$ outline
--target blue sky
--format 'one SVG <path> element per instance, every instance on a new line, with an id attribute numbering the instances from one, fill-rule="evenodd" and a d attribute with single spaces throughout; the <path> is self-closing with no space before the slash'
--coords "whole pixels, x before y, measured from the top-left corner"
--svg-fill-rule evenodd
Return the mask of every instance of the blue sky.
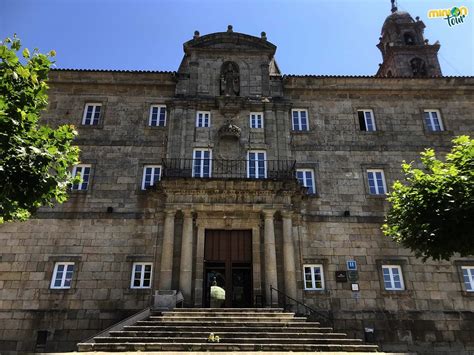
<path id="1" fill-rule="evenodd" d="M 278 47 L 276 57 L 283 74 L 311 74 L 374 75 L 382 58 L 376 46 L 384 20 L 390 13 L 390 0 L 243 0 L 239 1 L 225 0 L 214 1 L 206 0 L 17 0 L 0 0 L 0 37 L 4 38 L 16 32 L 26 47 L 40 49 L 43 53 L 52 49 L 57 51 L 56 64 L 58 68 L 166 70 L 176 71 L 183 55 L 182 43 L 191 39 L 196 29 L 202 34 L 225 31 L 228 24 L 232 24 L 235 31 L 257 36 L 264 30 L 267 34 L 268 40 Z M 398 0 L 399 9 L 410 12 L 413 17 L 419 16 L 426 26 L 425 36 L 432 43 L 439 39 L 441 46 L 439 59 L 444 75 L 474 75 L 474 1 L 429 0 Z M 462 5 L 467 6 L 470 11 L 463 24 L 450 28 L 444 19 L 427 19 L 428 9 L 449 8 Z"/>

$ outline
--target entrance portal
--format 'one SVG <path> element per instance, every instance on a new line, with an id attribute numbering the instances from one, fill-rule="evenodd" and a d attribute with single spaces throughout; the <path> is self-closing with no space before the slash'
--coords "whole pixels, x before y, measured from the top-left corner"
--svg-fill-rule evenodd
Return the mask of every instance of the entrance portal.
<path id="1" fill-rule="evenodd" d="M 252 232 L 248 230 L 206 230 L 205 235 L 205 251 L 204 255 L 205 267 L 204 290 L 204 306 L 213 308 L 230 307 L 240 308 L 252 306 Z"/>

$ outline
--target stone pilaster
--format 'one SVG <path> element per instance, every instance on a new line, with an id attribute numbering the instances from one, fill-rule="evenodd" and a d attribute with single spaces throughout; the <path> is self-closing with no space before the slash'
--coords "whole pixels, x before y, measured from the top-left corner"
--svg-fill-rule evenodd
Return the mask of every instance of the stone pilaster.
<path id="1" fill-rule="evenodd" d="M 277 280 L 277 272 L 276 253 L 275 244 L 274 221 L 274 210 L 263 210 L 264 218 L 264 245 L 265 281 L 265 295 L 267 304 L 272 300 L 272 305 L 277 304 L 278 296 L 275 292 L 272 299 L 270 289 L 270 285 L 276 288 L 278 287 Z"/>
<path id="2" fill-rule="evenodd" d="M 174 232 L 175 218 L 176 210 L 165 210 L 164 234 L 162 248 L 161 262 L 160 273 L 160 277 L 158 281 L 159 289 L 162 290 L 170 290 L 171 288 L 172 277 L 174 237 Z"/>
<path id="3" fill-rule="evenodd" d="M 296 299 L 297 293 L 296 272 L 295 255 L 294 244 L 292 234 L 292 212 L 288 211 L 282 211 L 283 227 L 283 261 L 284 279 L 285 293 L 292 298 Z"/>
<path id="4" fill-rule="evenodd" d="M 188 209 L 183 209 L 183 226 L 182 239 L 181 250 L 180 269 L 179 288 L 183 294 L 184 298 L 184 302 L 187 306 L 192 304 L 191 296 L 192 290 L 192 262 L 193 240 L 193 219 L 192 210 Z"/>

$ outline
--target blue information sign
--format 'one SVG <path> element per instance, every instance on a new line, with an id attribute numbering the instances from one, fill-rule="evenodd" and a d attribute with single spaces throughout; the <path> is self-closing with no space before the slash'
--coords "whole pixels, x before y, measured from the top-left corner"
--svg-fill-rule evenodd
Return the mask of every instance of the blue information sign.
<path id="1" fill-rule="evenodd" d="M 350 270 L 357 270 L 357 264 L 355 260 L 348 260 L 347 263 L 347 269 Z"/>

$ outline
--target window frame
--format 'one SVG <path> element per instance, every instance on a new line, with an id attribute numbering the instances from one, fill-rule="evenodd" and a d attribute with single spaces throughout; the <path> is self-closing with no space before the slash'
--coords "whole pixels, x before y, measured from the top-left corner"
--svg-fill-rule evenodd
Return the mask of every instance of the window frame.
<path id="1" fill-rule="evenodd" d="M 361 132 L 376 132 L 377 130 L 377 126 L 375 121 L 375 117 L 374 113 L 372 109 L 358 109 L 357 112 L 357 116 L 359 123 L 359 127 Z M 370 113 L 373 129 L 371 130 L 368 129 L 368 125 L 367 120 L 366 113 Z M 361 125 L 360 127 L 361 119 L 359 116 L 359 113 L 362 112 L 364 120 L 364 125 L 365 129 L 362 129 Z"/>
<path id="2" fill-rule="evenodd" d="M 211 112 L 209 111 L 197 111 L 196 114 L 196 122 L 195 127 L 198 128 L 210 128 L 211 126 Z M 202 120 L 202 124 L 204 125 L 200 125 L 200 120 L 199 115 L 201 114 L 203 115 Z M 206 123 L 205 125 L 206 121 L 205 115 L 208 115 L 207 120 L 207 126 Z"/>
<path id="3" fill-rule="evenodd" d="M 267 179 L 268 173 L 267 155 L 266 150 L 248 150 L 247 153 L 247 178 L 250 179 Z M 250 174 L 250 154 L 253 154 L 251 153 L 257 154 L 262 153 L 264 154 L 264 158 L 263 163 L 264 161 L 264 176 L 260 178 L 260 174 L 258 173 L 259 165 L 255 166 L 256 172 L 257 172 L 255 177 L 251 177 Z M 258 162 L 261 160 L 254 160 L 254 162 Z"/>
<path id="4" fill-rule="evenodd" d="M 325 289 L 324 267 L 324 265 L 322 264 L 303 264 L 303 282 L 304 290 L 307 291 L 324 291 Z M 320 269 L 321 282 L 321 286 L 320 288 L 316 287 L 316 282 L 314 269 L 316 268 L 319 267 Z M 312 287 L 311 288 L 307 288 L 307 284 L 306 273 L 305 269 L 308 267 L 311 268 L 311 283 Z"/>
<path id="5" fill-rule="evenodd" d="M 308 188 L 308 187 L 306 184 L 307 177 L 305 176 L 303 180 L 305 181 L 301 181 L 298 176 L 298 172 L 308 173 L 308 171 L 311 175 L 311 179 L 312 187 L 313 191 L 312 192 L 308 190 L 308 194 L 311 195 L 316 195 L 317 193 L 315 182 L 315 174 L 314 169 L 306 168 L 300 168 L 296 169 L 296 178 L 300 184 L 302 186 Z"/>
<path id="6" fill-rule="evenodd" d="M 150 105 L 149 115 L 148 126 L 151 127 L 166 127 L 167 121 L 167 109 L 166 105 L 160 104 L 154 104 Z M 153 115 L 153 111 L 154 107 L 158 109 L 157 116 L 156 125 L 152 125 Z M 161 109 L 164 109 L 164 120 L 163 124 L 160 124 L 161 120 Z"/>
<path id="7" fill-rule="evenodd" d="M 133 262 L 132 266 L 131 277 L 130 285 L 130 289 L 149 289 L 152 287 L 153 277 L 153 263 L 151 262 Z M 134 285 L 134 281 L 136 280 L 135 276 L 136 270 L 135 272 L 135 267 L 139 265 L 143 266 L 140 272 L 140 284 L 141 285 L 137 286 Z M 150 273 L 149 284 L 148 286 L 144 286 L 145 276 L 145 268 L 146 266 L 150 266 Z"/>
<path id="8" fill-rule="evenodd" d="M 211 178 L 212 176 L 212 149 L 210 148 L 196 148 L 194 149 L 193 150 L 192 171 L 192 177 L 195 178 Z M 196 152 L 199 152 L 209 152 L 209 159 L 208 157 L 209 163 L 209 171 L 208 176 L 203 176 L 204 174 L 204 164 L 200 163 L 200 171 L 199 175 L 195 175 L 195 163 L 197 160 L 201 161 L 201 162 L 205 160 L 205 158 L 196 158 Z"/>
<path id="9" fill-rule="evenodd" d="M 81 168 L 81 174 L 80 172 L 81 182 L 77 183 L 78 188 L 74 188 L 75 184 L 74 183 L 71 187 L 71 191 L 85 191 L 89 190 L 90 182 L 91 184 L 92 165 L 90 164 L 75 164 L 71 173 L 72 177 L 76 177 L 78 168 Z M 85 168 L 89 168 L 89 172 L 87 181 L 88 182 L 84 182 L 84 174 Z M 85 183 L 87 184 L 86 188 L 82 188 L 82 185 Z"/>
<path id="10" fill-rule="evenodd" d="M 438 109 L 423 109 L 423 119 L 424 125 L 426 128 L 428 132 L 432 133 L 441 132 L 445 131 L 445 129 L 442 118 L 441 111 Z M 434 120 L 432 116 L 432 113 L 436 113 L 438 122 L 440 130 L 437 130 L 431 129 L 435 127 L 434 122 Z M 428 118 L 426 118 L 426 114 L 428 114 Z M 428 119 L 430 123 L 426 123 Z"/>
<path id="11" fill-rule="evenodd" d="M 162 166 L 160 165 L 156 165 L 148 164 L 143 166 L 143 172 L 142 179 L 141 190 L 146 190 L 151 187 L 155 186 L 157 182 L 161 180 L 162 172 Z M 147 168 L 151 168 L 152 170 L 150 184 L 149 186 L 145 186 L 146 178 L 146 170 Z M 157 168 L 160 169 L 159 175 L 158 177 L 158 181 L 155 181 L 155 171 Z"/>
<path id="12" fill-rule="evenodd" d="M 384 170 L 382 169 L 366 169 L 366 174 L 368 191 L 369 195 L 374 196 L 385 196 L 388 192 L 387 187 Z M 379 171 L 382 175 L 382 183 L 384 191 L 383 193 L 379 193 L 379 186 L 376 184 L 374 185 L 376 189 L 376 193 L 372 193 L 370 189 L 370 182 L 369 173 L 378 173 Z M 377 179 L 375 178 L 374 182 L 376 183 Z"/>
<path id="13" fill-rule="evenodd" d="M 63 261 L 56 261 L 54 265 L 53 271 L 50 284 L 50 289 L 56 290 L 61 289 L 71 289 L 74 275 L 75 267 L 75 262 Z M 60 286 L 55 286 L 55 284 L 57 280 L 58 269 L 60 265 L 64 266 L 64 270 L 62 272 L 63 274 L 61 278 L 61 282 Z M 70 265 L 74 266 L 71 272 L 72 273 L 69 284 L 68 286 L 65 285 L 66 281 L 66 278 L 68 270 L 67 270 Z"/>
<path id="14" fill-rule="evenodd" d="M 463 286 L 464 291 L 470 294 L 474 294 L 474 265 L 467 265 L 463 264 L 465 265 L 460 265 L 461 274 L 461 278 Z M 464 270 L 468 270 L 467 271 L 469 282 L 470 289 L 468 289 L 468 284 L 465 279 L 464 276 Z"/>
<path id="15" fill-rule="evenodd" d="M 309 119 L 308 110 L 306 109 L 291 109 L 291 119 L 292 131 L 297 132 L 307 132 L 310 130 Z M 306 120 L 306 129 L 303 129 L 303 127 L 301 115 L 302 112 L 305 112 Z M 294 113 L 298 111 L 298 120 L 297 125 L 295 125 L 294 118 Z"/>
<path id="16" fill-rule="evenodd" d="M 249 125 L 251 129 L 263 129 L 264 127 L 264 113 L 262 112 L 250 112 L 249 117 Z M 256 126 L 253 126 L 253 122 L 252 115 L 256 116 L 255 117 L 255 120 Z M 257 126 L 259 126 L 258 122 L 260 123 L 260 127 Z"/>
<path id="17" fill-rule="evenodd" d="M 381 267 L 382 282 L 385 291 L 406 291 L 406 287 L 405 282 L 403 275 L 403 270 L 401 265 L 395 264 L 382 264 Z M 394 275 L 392 271 L 394 268 L 398 269 L 399 273 L 398 273 L 400 280 L 401 287 L 396 289 L 395 284 Z M 385 280 L 384 268 L 388 268 L 389 272 L 391 287 L 389 288 L 386 287 Z"/>
<path id="18" fill-rule="evenodd" d="M 86 102 L 84 106 L 83 116 L 82 118 L 81 125 L 84 126 L 99 126 L 101 122 L 101 120 L 103 113 L 103 104 L 99 102 Z M 94 107 L 93 108 L 92 114 L 90 119 L 90 123 L 86 123 L 87 118 L 88 108 L 90 106 Z M 96 124 L 92 123 L 94 122 L 94 117 L 96 113 L 96 107 L 100 107 L 99 117 L 97 118 L 97 122 Z"/>

